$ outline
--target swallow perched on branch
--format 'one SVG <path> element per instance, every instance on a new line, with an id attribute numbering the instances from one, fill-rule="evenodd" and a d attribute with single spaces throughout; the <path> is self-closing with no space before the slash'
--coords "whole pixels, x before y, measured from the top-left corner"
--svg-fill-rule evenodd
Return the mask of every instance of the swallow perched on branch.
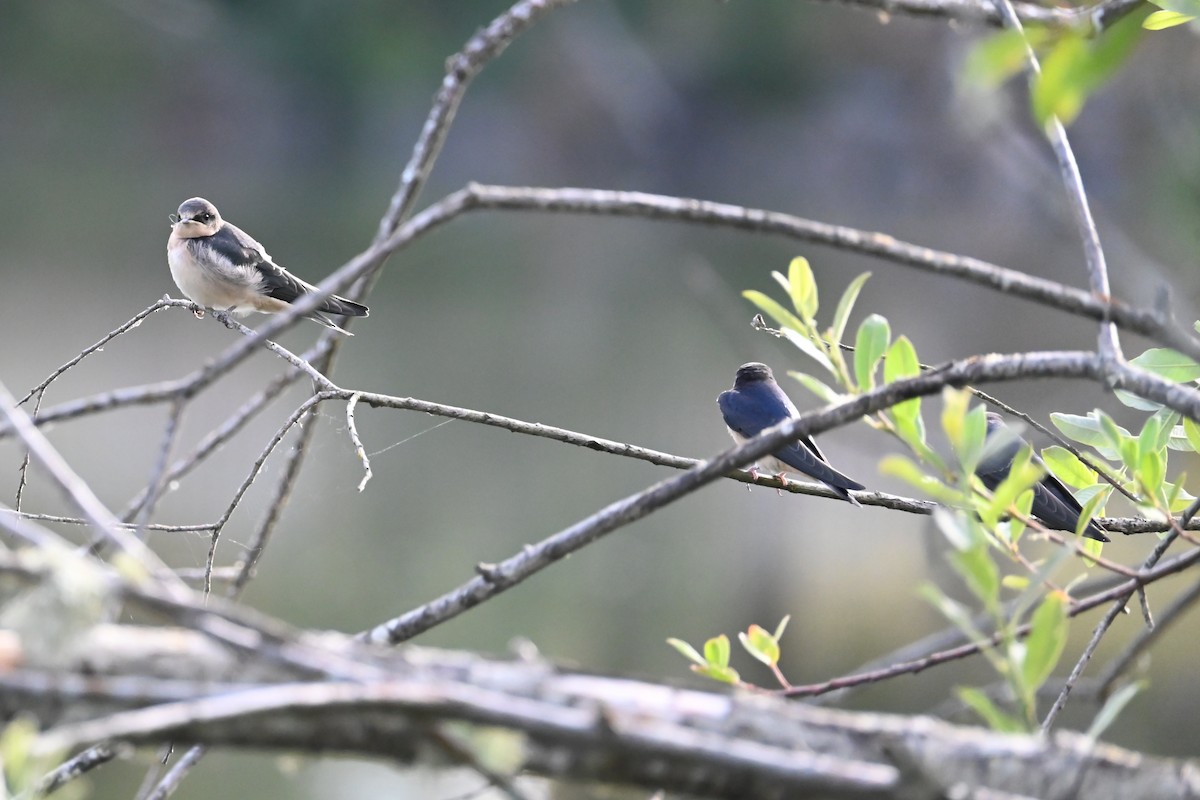
<path id="1" fill-rule="evenodd" d="M 769 367 L 762 363 L 752 362 L 740 366 L 736 373 L 733 388 L 720 394 L 716 401 L 734 442 L 740 443 L 787 419 L 799 417 L 800 413 L 775 380 Z M 804 474 L 823 483 L 841 498 L 855 505 L 861 505 L 849 494 L 849 490 L 863 490 L 864 486 L 842 474 L 830 465 L 811 437 L 804 436 L 775 451 L 764 460 L 777 474 L 780 480 L 786 484 L 784 473 L 790 471 Z"/>
<path id="2" fill-rule="evenodd" d="M 203 307 L 243 314 L 251 312 L 276 313 L 285 310 L 300 297 L 316 291 L 316 287 L 298 278 L 276 263 L 259 243 L 239 228 L 223 220 L 215 206 L 203 198 L 195 197 L 184 201 L 174 217 L 167 248 L 169 267 L 175 283 L 187 298 Z M 306 316 L 334 330 L 351 335 L 324 315 L 368 316 L 368 307 L 334 294 Z"/>
<path id="3" fill-rule="evenodd" d="M 1049 472 L 1042 461 L 1035 454 L 1032 461 L 1047 472 L 1033 487 L 1034 494 L 1031 511 L 1047 528 L 1072 532 L 1076 530 L 1083 508 L 1066 486 Z M 1008 475 L 1015 457 L 1026 442 L 1009 428 L 999 414 L 988 411 L 986 437 L 991 445 L 976 468 L 975 473 L 989 490 L 994 491 Z M 1102 542 L 1110 542 L 1109 538 L 1094 520 L 1089 520 L 1083 532 L 1083 536 Z M 994 443 L 996 437 L 1002 437 L 998 444 Z"/>

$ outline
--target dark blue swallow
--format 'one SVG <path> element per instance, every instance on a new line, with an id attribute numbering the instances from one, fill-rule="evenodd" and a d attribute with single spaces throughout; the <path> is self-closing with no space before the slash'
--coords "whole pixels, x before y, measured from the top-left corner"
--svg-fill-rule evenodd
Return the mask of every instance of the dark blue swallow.
<path id="1" fill-rule="evenodd" d="M 761 363 L 752 362 L 743 365 L 737 370 L 733 388 L 720 394 L 717 401 L 725 422 L 734 441 L 740 443 L 787 419 L 801 416 L 796 407 L 776 382 L 769 367 Z M 861 505 L 849 494 L 849 490 L 863 490 L 864 486 L 839 472 L 830 465 L 811 437 L 803 436 L 797 441 L 777 450 L 764 460 L 786 485 L 784 473 L 788 471 L 801 473 L 822 482 L 841 498 L 855 505 Z"/>
<path id="2" fill-rule="evenodd" d="M 1047 470 L 1045 475 L 1033 488 L 1034 494 L 1031 511 L 1047 528 L 1072 532 L 1076 530 L 1082 511 L 1082 507 L 1065 485 Z M 989 441 L 998 433 L 1003 432 L 999 445 L 989 447 L 976 469 L 976 474 L 988 489 L 994 491 L 1008 475 L 1016 454 L 1027 443 L 1008 428 L 999 414 L 987 412 L 987 437 Z M 1094 520 L 1090 520 L 1082 535 L 1103 542 L 1111 541 Z M 1045 471 L 1045 464 L 1034 454 L 1033 460 Z"/>

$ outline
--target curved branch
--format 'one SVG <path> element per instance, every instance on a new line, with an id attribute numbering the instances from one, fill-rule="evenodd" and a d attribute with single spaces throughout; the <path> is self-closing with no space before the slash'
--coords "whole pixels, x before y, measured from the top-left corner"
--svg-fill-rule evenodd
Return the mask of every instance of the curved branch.
<path id="1" fill-rule="evenodd" d="M 457 589 L 360 635 L 368 641 L 395 644 L 452 618 L 523 581 L 562 558 L 613 531 L 628 524 L 777 449 L 781 445 L 805 435 L 813 435 L 907 399 L 939 392 L 944 386 L 1048 376 L 1099 377 L 1099 365 L 1096 355 L 1083 352 L 1061 352 L 980 356 L 953 362 L 767 429 L 759 435 L 683 473 L 613 503 L 594 514 L 495 565 L 479 565 L 479 575 Z M 1195 410 L 1200 413 L 1200 393 L 1195 393 Z"/>
<path id="2" fill-rule="evenodd" d="M 466 188 L 469 208 L 611 215 L 694 223 L 784 235 L 792 239 L 847 250 L 975 283 L 1004 293 L 1098 321 L 1110 320 L 1121 327 L 1176 348 L 1200 360 L 1200 341 L 1176 327 L 1158 311 L 1137 308 L 1106 294 L 1098 296 L 1083 290 L 976 259 L 901 241 L 887 234 L 814 221 L 784 213 L 701 200 L 635 192 L 569 188 L 512 187 L 471 184 Z"/>

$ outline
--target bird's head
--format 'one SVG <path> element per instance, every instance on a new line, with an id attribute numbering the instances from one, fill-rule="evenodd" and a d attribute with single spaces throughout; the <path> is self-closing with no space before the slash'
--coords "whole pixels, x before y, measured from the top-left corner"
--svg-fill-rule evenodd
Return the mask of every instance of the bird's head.
<path id="1" fill-rule="evenodd" d="M 219 230 L 223 222 L 217 209 L 213 204 L 203 198 L 194 197 L 181 204 L 176 215 L 172 217 L 172 228 L 175 236 L 182 238 L 193 238 L 211 236 Z"/>
<path id="2" fill-rule="evenodd" d="M 735 386 L 743 385 L 751 382 L 768 381 L 774 381 L 772 370 L 766 365 L 758 362 L 750 362 L 739 367 L 735 376 Z"/>

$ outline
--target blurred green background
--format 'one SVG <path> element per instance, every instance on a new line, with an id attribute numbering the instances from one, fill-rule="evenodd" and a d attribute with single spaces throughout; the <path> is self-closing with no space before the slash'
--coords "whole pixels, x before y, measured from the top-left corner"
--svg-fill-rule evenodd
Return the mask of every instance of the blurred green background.
<path id="1" fill-rule="evenodd" d="M 507 5 L 486 0 L 192 2 L 184 0 L 0 4 L 0 380 L 19 396 L 79 350 L 166 293 L 178 296 L 164 261 L 169 216 L 186 197 L 204 195 L 293 272 L 316 282 L 367 245 L 416 138 L 449 56 Z M 484 72 L 469 92 L 423 199 L 428 203 L 470 181 L 639 190 L 743 204 L 874 230 L 1084 286 L 1083 259 L 1046 146 L 1028 119 L 1021 85 L 990 93 L 961 85 L 962 62 L 981 30 L 812 3 L 587 1 L 549 16 Z M 686 455 L 707 457 L 729 446 L 714 400 L 745 361 L 810 370 L 796 350 L 750 328 L 743 288 L 777 291 L 768 274 L 802 253 L 814 263 L 826 308 L 859 271 L 873 270 L 852 324 L 871 311 L 886 315 L 928 363 L 984 351 L 1092 347 L 1094 324 L 898 266 L 770 237 L 635 220 L 490 213 L 461 218 L 392 258 L 332 376 L 342 385 L 476 408 Z M 613 535 L 489 603 L 419 638 L 421 644 L 497 652 L 524 636 L 554 661 L 655 679 L 684 679 L 687 664 L 663 643 L 669 635 L 694 641 L 791 616 L 783 667 L 793 683 L 828 679 L 944 625 L 915 592 L 928 579 L 959 593 L 927 519 L 721 482 Z M 364 493 L 340 405 L 322 410 L 314 452 L 246 600 L 297 625 L 359 631 L 467 581 L 477 561 L 499 561 L 671 471 L 481 426 L 359 406 L 358 423 L 376 474 Z M 1116 80 L 1090 103 L 1071 131 L 1108 253 L 1116 295 L 1142 303 L 1169 284 L 1181 319 L 1195 319 L 1200 171 L 1199 53 L 1189 30 L 1151 36 Z M 451 796 L 478 783 L 356 762 L 216 754 L 206 759 L 176 797 Z M 163 312 L 69 373 L 48 392 L 47 405 L 107 389 L 180 377 L 232 342 L 221 325 Z M 1200 621 L 1187 616 L 1140 667 L 1153 685 L 1127 709 L 1108 739 L 1157 754 L 1196 755 L 1200 698 L 1190 681 Z M 110 505 L 119 509 L 148 477 L 166 410 L 137 408 L 52 427 L 50 437 Z M 297 388 L 161 503 L 158 520 L 186 524 L 215 519 L 280 421 L 304 398 Z M 952 684 L 992 681 L 980 659 L 877 686 L 848 700 L 850 707 L 917 713 L 939 707 Z M 185 417 L 182 444 L 192 444 L 281 366 L 264 353 L 205 394 Z M 876 471 L 894 443 L 860 425 L 822 438 L 834 464 L 871 486 L 909 493 Z M 1114 406 L 1096 387 L 1056 381 L 1003 386 L 996 393 L 1034 414 Z M 257 524 L 281 462 L 278 454 L 227 530 L 218 558 L 230 564 Z M 148 762 L 146 753 L 89 780 L 96 798 L 132 796 Z M 202 565 L 208 541 L 159 535 L 154 544 L 182 566 Z M 1138 613 L 1120 619 L 1098 656 L 1112 655 L 1141 628 Z M 1152 538 L 1116 541 L 1105 555 L 1140 562 Z M 58 509 L 56 494 L 35 477 L 26 509 Z M 1077 620 L 1066 658 L 1073 661 L 1097 616 Z M 20 451 L 1 441 L 11 502 Z M 320 330 L 307 322 L 282 339 L 300 351 Z M 1086 727 L 1095 708 L 1077 701 L 1064 723 Z M 802 409 L 819 404 L 795 382 L 783 381 Z M 770 679 L 745 659 L 734 665 L 761 683 Z M 1161 608 L 1179 583 L 1151 591 Z"/>

